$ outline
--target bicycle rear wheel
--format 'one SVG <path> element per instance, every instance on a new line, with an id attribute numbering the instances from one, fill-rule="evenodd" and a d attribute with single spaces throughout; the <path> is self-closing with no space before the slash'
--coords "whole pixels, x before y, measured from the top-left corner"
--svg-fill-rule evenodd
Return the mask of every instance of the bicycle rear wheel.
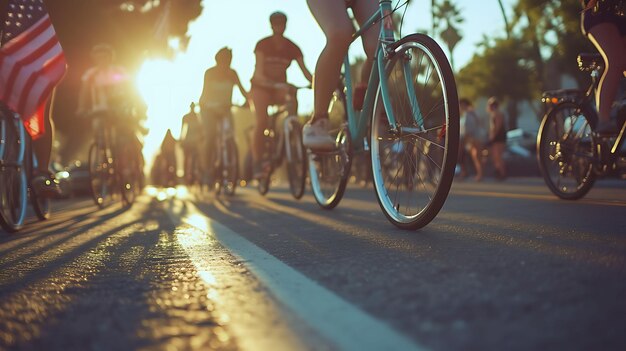
<path id="1" fill-rule="evenodd" d="M 302 125 L 294 118 L 285 120 L 285 125 L 286 137 L 285 142 L 288 179 L 291 193 L 295 199 L 300 199 L 304 193 L 306 178 L 306 160 L 305 151 L 302 142 Z"/>
<path id="2" fill-rule="evenodd" d="M 570 200 L 576 200 L 585 196 L 592 187 L 596 178 L 593 168 L 593 162 L 594 158 L 592 132 L 591 126 L 592 122 L 590 113 L 573 102 L 564 102 L 552 108 L 545 116 L 540 127 L 537 139 L 537 155 L 539 166 L 545 182 L 551 192 L 561 199 Z"/>
<path id="3" fill-rule="evenodd" d="M 98 207 L 103 208 L 106 202 L 111 195 L 109 187 L 111 179 L 109 158 L 106 149 L 100 147 L 97 143 L 93 143 L 90 147 L 88 160 L 91 191 L 93 200 Z"/>
<path id="4" fill-rule="evenodd" d="M 239 174 L 238 161 L 238 151 L 236 143 L 234 139 L 230 138 L 225 142 L 225 154 L 221 156 L 223 157 L 221 171 L 221 187 L 223 188 L 226 195 L 234 195 L 237 186 Z"/>
<path id="5" fill-rule="evenodd" d="M 346 125 L 342 125 L 335 136 L 336 144 L 336 150 L 329 152 L 316 152 L 308 151 L 309 165 L 309 174 L 311 182 L 311 186 L 315 199 L 319 206 L 325 209 L 332 209 L 337 206 L 343 196 L 349 177 L 352 159 L 352 150 L 351 137 L 348 129 Z"/>
<path id="6" fill-rule="evenodd" d="M 0 136 L 3 144 L 0 148 L 2 150 L 0 168 L 0 224 L 7 232 L 16 232 L 22 228 L 26 216 L 27 198 L 27 176 L 25 167 L 18 164 L 20 160 L 21 147 L 17 129 L 13 121 L 9 118 L 2 117 L 0 121 Z"/>
<path id="7" fill-rule="evenodd" d="M 392 54 L 383 73 L 387 83 L 391 108 L 398 127 L 397 131 L 391 129 L 383 103 L 380 88 L 376 98 L 371 123 L 371 154 L 374 185 L 380 207 L 390 222 L 402 229 L 417 229 L 425 226 L 437 215 L 446 200 L 453 179 L 459 140 L 459 108 L 455 80 L 449 64 L 441 48 L 428 35 L 412 34 L 391 45 Z"/>

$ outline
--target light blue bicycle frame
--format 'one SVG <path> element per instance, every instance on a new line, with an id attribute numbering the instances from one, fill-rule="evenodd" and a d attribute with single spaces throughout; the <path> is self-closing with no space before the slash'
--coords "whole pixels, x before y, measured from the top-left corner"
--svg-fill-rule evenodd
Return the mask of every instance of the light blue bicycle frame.
<path id="1" fill-rule="evenodd" d="M 358 149 L 362 149 L 367 121 L 366 117 L 372 114 L 379 83 L 381 96 L 391 131 L 399 131 L 398 125 L 392 109 L 389 93 L 389 88 L 385 77 L 387 57 L 386 46 L 396 41 L 393 28 L 391 0 L 379 0 L 379 10 L 366 21 L 352 37 L 353 42 L 360 37 L 375 24 L 382 21 L 379 39 L 379 44 L 374 59 L 375 63 L 370 74 L 362 110 L 357 112 L 352 106 L 352 80 L 350 72 L 350 62 L 348 54 L 344 59 L 344 70 L 346 105 L 348 128 L 352 137 L 353 146 Z M 408 61 L 404 61 L 403 66 L 407 93 L 410 98 L 410 102 L 412 114 L 419 128 L 423 130 L 423 116 L 418 105 L 412 79 L 411 68 Z M 413 133 L 420 130 L 401 129 Z"/>

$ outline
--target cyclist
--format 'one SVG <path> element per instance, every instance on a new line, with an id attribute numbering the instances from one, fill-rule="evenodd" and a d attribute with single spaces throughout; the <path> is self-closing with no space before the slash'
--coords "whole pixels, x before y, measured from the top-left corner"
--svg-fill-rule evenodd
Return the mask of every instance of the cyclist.
<path id="1" fill-rule="evenodd" d="M 192 102 L 190 105 L 190 110 L 187 114 L 183 116 L 180 136 L 181 144 L 183 150 L 184 162 L 184 172 L 186 181 L 188 185 L 192 185 L 194 181 L 196 181 L 194 172 L 196 168 L 197 164 L 200 140 L 202 140 L 202 129 L 199 118 L 195 111 L 196 105 Z"/>
<path id="2" fill-rule="evenodd" d="M 246 106 L 248 102 L 248 94 L 242 86 L 237 72 L 230 67 L 232 60 L 232 50 L 226 47 L 224 47 L 217 52 L 215 56 L 216 65 L 206 70 L 204 77 L 204 83 L 202 93 L 200 99 L 201 121 L 204 126 L 205 148 L 207 154 L 204 159 L 209 183 L 213 182 L 213 166 L 215 161 L 216 137 L 217 124 L 220 118 L 230 118 L 230 110 L 232 103 L 232 93 L 234 86 L 237 86 L 241 94 L 246 100 Z"/>
<path id="3" fill-rule="evenodd" d="M 320 150 L 326 150 L 335 148 L 335 141 L 328 133 L 328 108 L 333 92 L 336 88 L 344 58 L 352 41 L 354 27 L 347 13 L 347 8 L 351 7 L 357 21 L 361 26 L 378 8 L 378 2 L 374 0 L 349 0 L 345 1 L 327 0 L 307 0 L 308 7 L 326 36 L 326 44 L 318 59 L 315 69 L 314 80 L 314 112 L 312 118 L 303 128 L 303 144 L 308 148 Z M 355 90 L 355 102 L 357 109 L 365 93 L 364 84 L 368 79 L 371 70 L 379 33 L 378 26 L 367 31 L 363 36 L 363 44 L 367 57 L 362 69 L 361 76 L 361 82 Z"/>
<path id="4" fill-rule="evenodd" d="M 139 120 L 145 116 L 145 105 L 141 104 L 136 92 L 132 87 L 132 82 L 124 67 L 114 64 L 115 56 L 115 51 L 111 45 L 101 43 L 92 47 L 90 55 L 94 63 L 93 67 L 89 68 L 82 76 L 78 103 L 77 114 L 92 118 L 92 128 L 94 132 L 111 125 L 115 127 L 115 142 L 117 147 L 127 146 L 134 152 L 122 152 L 117 156 L 121 159 L 127 157 L 140 158 L 134 162 L 140 169 L 138 173 L 142 173 L 143 158 L 141 154 L 142 144 L 137 135 L 137 131 L 145 132 Z M 123 164 L 130 164 L 131 159 L 123 159 Z M 122 172 L 130 172 L 133 170 L 127 169 Z"/>
<path id="5" fill-rule="evenodd" d="M 616 134 L 618 130 L 616 123 L 610 119 L 611 108 L 616 97 L 620 80 L 626 72 L 626 0 L 582 0 L 583 11 L 581 17 L 581 26 L 583 32 L 599 51 L 605 62 L 605 67 L 596 92 L 596 103 L 598 110 L 599 121 L 596 129 L 597 133 Z"/>
<path id="6" fill-rule="evenodd" d="M 291 101 L 289 114 L 297 114 L 297 102 L 295 90 L 287 88 L 286 71 L 292 61 L 296 61 L 301 71 L 308 81 L 312 82 L 312 75 L 305 65 L 302 52 L 296 44 L 284 36 L 288 16 L 281 12 L 273 12 L 269 18 L 273 34 L 257 42 L 255 49 L 256 64 L 251 83 L 251 94 L 257 121 L 253 139 L 252 154 L 254 165 L 253 177 L 258 178 L 263 175 L 264 167 L 261 163 L 263 148 L 263 132 L 267 127 L 269 117 L 267 111 L 268 106 L 283 103 L 289 98 Z"/>
<path id="7" fill-rule="evenodd" d="M 52 118 L 53 103 L 55 94 L 54 90 L 46 106 L 44 114 L 44 133 L 37 139 L 32 141 L 33 151 L 38 161 L 38 166 L 33 175 L 32 183 L 38 195 L 45 197 L 56 197 L 61 196 L 62 192 L 58 181 L 50 170 L 49 166 L 52 150 L 52 146 L 54 139 L 54 125 Z"/>

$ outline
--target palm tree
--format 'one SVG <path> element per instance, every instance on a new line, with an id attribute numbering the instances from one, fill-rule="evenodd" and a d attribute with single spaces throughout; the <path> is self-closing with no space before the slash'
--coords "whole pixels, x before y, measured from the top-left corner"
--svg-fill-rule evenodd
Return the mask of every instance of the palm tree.
<path id="1" fill-rule="evenodd" d="M 448 47 L 450 54 L 450 60 L 453 70 L 454 68 L 454 59 L 453 52 L 455 47 L 462 38 L 462 36 L 458 29 L 458 25 L 462 23 L 464 19 L 461 14 L 455 3 L 450 0 L 444 0 L 443 2 L 434 6 L 433 11 L 434 18 L 433 21 L 434 24 L 433 29 L 439 27 L 439 22 L 445 23 L 446 27 L 445 29 L 439 31 L 439 35 Z"/>

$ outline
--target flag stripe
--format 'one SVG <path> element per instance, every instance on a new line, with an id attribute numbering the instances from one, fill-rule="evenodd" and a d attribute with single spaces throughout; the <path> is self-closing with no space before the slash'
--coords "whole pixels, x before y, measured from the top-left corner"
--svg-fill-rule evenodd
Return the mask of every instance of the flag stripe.
<path id="1" fill-rule="evenodd" d="M 51 42 L 52 46 L 44 54 L 37 57 L 31 57 L 37 60 L 30 60 L 30 62 L 25 62 L 23 61 L 19 62 L 14 72 L 18 71 L 18 77 L 15 91 L 21 96 L 33 87 L 27 84 L 27 83 L 32 75 L 38 75 L 40 71 L 48 65 L 50 60 L 54 60 L 61 52 L 58 42 Z M 22 98 L 18 98 L 18 109 L 22 109 Z M 9 80 L 9 84 L 14 83 Z"/>
<path id="2" fill-rule="evenodd" d="M 32 137 L 36 138 L 42 135 L 45 119 L 44 110 L 46 102 L 49 98 L 54 88 L 60 81 L 66 72 L 67 66 L 64 54 L 42 0 L 8 0 L 7 13 L 7 19 L 4 23 L 2 38 L 5 42 L 0 49 L 0 99 L 11 109 L 20 115 Z"/>
<path id="3" fill-rule="evenodd" d="M 27 82 L 22 90 L 24 92 L 20 98 L 18 105 L 18 110 L 26 110 L 26 101 L 32 102 L 28 105 L 38 106 L 41 95 L 35 99 L 27 99 L 33 92 L 33 85 L 38 78 L 45 77 L 47 82 L 55 81 L 63 76 L 65 64 L 64 55 L 60 54 L 53 59 L 47 65 L 40 70 L 34 73 L 29 77 Z M 60 64 L 64 68 L 62 72 L 58 73 L 58 67 Z"/>
<path id="4" fill-rule="evenodd" d="M 8 79 L 6 83 L 6 87 L 7 91 L 5 92 L 4 99 L 8 99 L 7 93 L 12 91 L 18 77 L 18 76 L 26 66 L 41 58 L 48 59 L 45 55 L 51 49 L 59 43 L 55 37 L 49 39 L 46 43 L 39 47 L 28 55 L 22 58 L 16 62 Z"/>

